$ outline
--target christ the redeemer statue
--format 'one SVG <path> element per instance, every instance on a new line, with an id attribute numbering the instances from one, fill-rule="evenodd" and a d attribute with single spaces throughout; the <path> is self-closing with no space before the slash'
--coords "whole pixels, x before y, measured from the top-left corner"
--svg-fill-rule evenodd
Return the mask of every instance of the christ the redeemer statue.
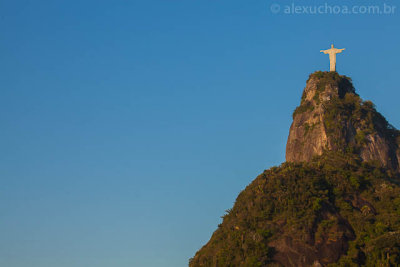
<path id="1" fill-rule="evenodd" d="M 341 53 L 346 48 L 340 49 L 334 48 L 334 45 L 332 44 L 330 49 L 324 50 L 319 51 L 322 52 L 325 54 L 329 54 L 330 64 L 330 71 L 332 72 L 336 71 L 336 55 L 337 53 Z"/>

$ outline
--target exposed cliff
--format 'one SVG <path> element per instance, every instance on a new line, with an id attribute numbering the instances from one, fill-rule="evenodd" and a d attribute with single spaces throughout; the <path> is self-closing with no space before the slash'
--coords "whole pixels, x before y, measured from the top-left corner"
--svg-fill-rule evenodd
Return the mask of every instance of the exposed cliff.
<path id="1" fill-rule="evenodd" d="M 349 78 L 333 73 L 316 72 L 310 76 L 302 97 L 301 104 L 294 112 L 287 147 L 287 161 L 280 166 L 265 171 L 259 176 L 239 194 L 233 207 L 222 217 L 223 221 L 218 227 L 207 244 L 202 247 L 190 261 L 189 266 L 297 266 L 400 266 L 400 176 L 399 172 L 398 131 L 389 125 L 384 117 L 377 112 L 371 102 L 363 102 L 356 93 Z"/>
<path id="2" fill-rule="evenodd" d="M 286 161 L 293 162 L 309 161 L 314 155 L 322 155 L 325 150 L 346 151 L 358 154 L 363 161 L 377 161 L 383 166 L 399 172 L 400 155 L 398 143 L 399 132 L 391 126 L 381 114 L 376 111 L 371 101 L 363 102 L 355 92 L 354 88 L 349 78 L 339 75 L 335 72 L 317 72 L 311 74 L 303 93 L 300 106 L 293 112 L 293 122 L 291 126 L 286 148 Z"/>

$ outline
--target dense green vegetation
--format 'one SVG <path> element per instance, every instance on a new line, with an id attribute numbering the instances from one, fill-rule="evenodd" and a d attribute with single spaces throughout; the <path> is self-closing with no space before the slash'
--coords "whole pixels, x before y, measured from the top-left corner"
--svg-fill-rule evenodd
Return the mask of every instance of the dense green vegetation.
<path id="1" fill-rule="evenodd" d="M 344 142 L 346 139 L 343 130 L 349 123 L 357 130 L 356 141 L 357 146 L 354 148 L 358 148 L 365 143 L 365 137 L 370 134 L 376 133 L 380 133 L 389 138 L 395 138 L 399 133 L 390 126 L 386 120 L 380 113 L 376 111 L 374 105 L 369 101 L 363 102 L 359 96 L 355 94 L 346 94 L 343 99 L 334 98 L 325 103 L 324 123 L 328 134 L 335 137 L 338 143 L 337 144 L 338 148 L 344 149 L 346 144 Z"/>
<path id="2" fill-rule="evenodd" d="M 314 110 L 314 106 L 311 102 L 307 101 L 305 102 L 301 105 L 297 107 L 293 113 L 292 117 L 294 118 L 297 115 L 308 111 L 312 111 Z"/>
<path id="3" fill-rule="evenodd" d="M 306 93 L 304 90 L 301 100 L 301 105 L 297 107 L 293 113 L 293 117 L 298 114 L 308 111 L 312 111 L 315 104 L 320 104 L 320 94 L 325 90 L 326 86 L 339 87 L 339 97 L 342 98 L 345 94 L 349 92 L 355 94 L 355 90 L 349 77 L 342 75 L 340 75 L 336 72 L 326 72 L 318 71 L 309 75 L 308 82 L 312 79 L 317 80 L 317 85 L 316 92 L 313 98 L 314 102 L 306 101 Z"/>
<path id="4" fill-rule="evenodd" d="M 327 152 L 324 156 L 317 157 L 311 162 L 298 164 L 285 163 L 278 167 L 273 167 L 257 177 L 245 190 L 240 193 L 233 208 L 223 216 L 223 220 L 207 245 L 202 248 L 190 262 L 190 266 L 264 266 L 273 263 L 274 249 L 268 244 L 286 234 L 307 244 L 314 245 L 324 239 L 339 239 L 345 234 L 350 239 L 347 255 L 342 256 L 338 262 L 329 266 L 357 266 L 361 265 L 372 266 L 397 266 L 400 262 L 400 189 L 397 176 L 373 164 L 362 163 L 352 154 Z M 350 224 L 350 234 L 337 231 L 340 220 L 344 220 Z"/>

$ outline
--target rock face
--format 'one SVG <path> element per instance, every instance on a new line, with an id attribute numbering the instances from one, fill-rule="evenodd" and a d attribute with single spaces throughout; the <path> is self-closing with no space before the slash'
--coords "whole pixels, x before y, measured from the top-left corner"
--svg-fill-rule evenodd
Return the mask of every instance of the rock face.
<path id="1" fill-rule="evenodd" d="M 341 151 L 352 150 L 358 154 L 363 161 L 375 161 L 386 167 L 399 171 L 400 161 L 400 155 L 398 145 L 398 131 L 388 124 L 384 117 L 376 111 L 371 101 L 363 102 L 355 92 L 354 88 L 349 78 L 339 75 L 335 72 L 318 72 L 311 74 L 304 90 L 300 106 L 293 112 L 293 122 L 290 128 L 286 149 L 286 162 L 299 162 L 308 161 L 316 155 L 321 155 L 327 150 L 337 150 Z"/>
<path id="2" fill-rule="evenodd" d="M 279 166 L 266 170 L 255 179 L 239 194 L 232 209 L 228 210 L 209 241 L 189 261 L 189 267 L 264 266 L 291 266 L 295 267 L 320 266 L 400 266 L 400 211 L 399 132 L 390 125 L 383 116 L 376 111 L 372 102 L 362 101 L 355 91 L 349 78 L 339 75 L 335 72 L 317 72 L 311 74 L 303 93 L 300 106 L 295 110 L 286 149 L 286 162 Z"/>

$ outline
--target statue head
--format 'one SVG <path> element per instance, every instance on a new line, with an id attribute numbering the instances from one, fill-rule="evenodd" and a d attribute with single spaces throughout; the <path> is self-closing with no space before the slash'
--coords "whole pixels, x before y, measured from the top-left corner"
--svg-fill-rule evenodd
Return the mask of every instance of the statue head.
<path id="1" fill-rule="evenodd" d="M 331 44 L 331 48 L 334 48 L 334 46 L 335 45 Z"/>

